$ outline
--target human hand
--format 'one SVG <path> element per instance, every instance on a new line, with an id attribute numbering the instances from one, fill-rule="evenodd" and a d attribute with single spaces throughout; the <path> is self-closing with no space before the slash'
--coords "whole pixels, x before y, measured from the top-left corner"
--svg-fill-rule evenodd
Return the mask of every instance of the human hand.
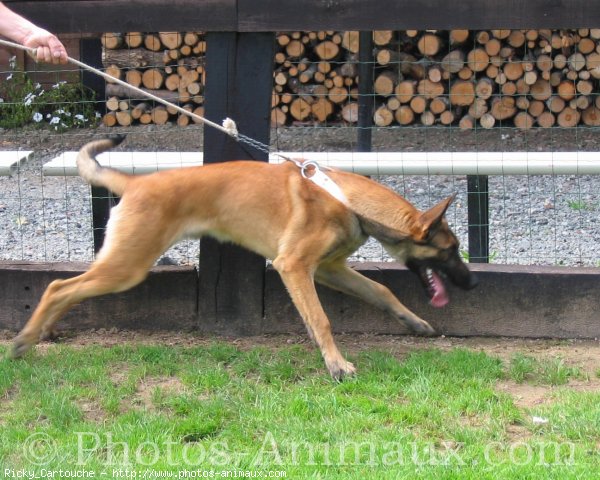
<path id="1" fill-rule="evenodd" d="M 26 36 L 22 44 L 27 47 L 36 49 L 35 61 L 42 62 L 56 64 L 66 64 L 68 55 L 64 46 L 56 36 L 41 28 L 35 28 L 30 34 Z"/>

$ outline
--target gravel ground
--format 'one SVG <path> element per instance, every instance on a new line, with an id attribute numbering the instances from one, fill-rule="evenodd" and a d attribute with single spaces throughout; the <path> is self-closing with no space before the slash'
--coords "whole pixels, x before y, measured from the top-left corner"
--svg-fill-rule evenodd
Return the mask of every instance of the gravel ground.
<path id="1" fill-rule="evenodd" d="M 125 129 L 96 129 L 57 134 L 37 130 L 13 132 L 0 130 L 0 150 L 29 149 L 36 153 L 13 177 L 0 177 L 0 260 L 51 261 L 91 261 L 93 257 L 89 187 L 77 177 L 42 177 L 41 166 L 62 151 L 76 150 L 87 141 L 109 131 L 129 133 L 122 149 L 127 150 L 193 151 L 202 149 L 202 127 L 183 128 L 147 126 Z M 490 250 L 493 263 L 599 266 L 600 262 L 599 178 L 590 176 L 499 176 L 490 178 Z M 395 128 L 374 130 L 373 149 L 380 151 L 493 151 L 538 150 L 571 151 L 580 150 L 599 151 L 598 131 L 583 129 L 518 132 L 512 129 L 464 132 L 455 129 Z M 458 192 L 457 200 L 449 212 L 449 221 L 467 250 L 466 178 L 462 176 L 388 176 L 376 178 L 402 194 L 419 208 L 423 209 L 454 192 Z M 291 151 L 351 151 L 356 149 L 356 131 L 350 127 L 314 128 L 304 126 L 273 131 L 271 148 Z M 165 256 L 179 264 L 197 264 L 198 241 L 186 241 L 171 249 Z M 369 240 L 354 259 L 374 261 L 389 259 L 377 243 Z"/>

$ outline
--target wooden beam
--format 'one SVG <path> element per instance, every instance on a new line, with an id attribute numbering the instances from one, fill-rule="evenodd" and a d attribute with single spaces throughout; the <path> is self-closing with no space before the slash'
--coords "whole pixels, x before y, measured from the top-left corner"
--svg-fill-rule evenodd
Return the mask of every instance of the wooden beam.
<path id="1" fill-rule="evenodd" d="M 207 48 L 206 69 L 211 73 L 207 76 L 205 112 L 207 119 L 219 123 L 227 117 L 237 120 L 238 132 L 268 145 L 270 129 L 270 112 L 273 51 L 275 40 L 273 33 L 254 33 L 212 32 L 207 35 Z M 201 240 L 200 256 L 199 309 L 199 328 L 204 331 L 234 332 L 239 335 L 260 333 L 263 316 L 265 262 L 264 258 L 231 244 L 222 244 L 211 238 L 206 237 Z M 268 152 L 260 151 L 235 141 L 230 137 L 213 128 L 204 128 L 204 163 L 213 163 L 239 159 L 248 159 L 268 161 Z"/>
<path id="2" fill-rule="evenodd" d="M 586 0 L 557 0 L 550 2 L 546 0 L 462 0 L 458 2 L 443 0 L 379 0 L 375 9 L 371 0 L 322 1 L 318 0 L 208 0 L 200 2 L 192 0 L 173 0 L 167 3 L 160 0 L 78 0 L 34 1 L 6 0 L 9 6 L 33 21 L 57 33 L 122 31 L 193 30 L 252 32 L 290 30 L 448 29 L 455 28 L 483 29 L 500 28 L 506 29 L 565 28 L 594 28 L 600 24 L 600 3 Z"/>

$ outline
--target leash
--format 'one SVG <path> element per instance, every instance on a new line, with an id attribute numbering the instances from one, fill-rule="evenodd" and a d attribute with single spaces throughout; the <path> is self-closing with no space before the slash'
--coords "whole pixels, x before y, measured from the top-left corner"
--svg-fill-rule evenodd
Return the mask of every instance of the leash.
<path id="1" fill-rule="evenodd" d="M 237 141 L 251 146 L 258 150 L 270 154 L 269 146 L 259 141 L 238 132 L 235 122 L 229 118 L 224 119 L 221 125 L 180 107 L 149 92 L 129 84 L 100 70 L 68 56 L 67 61 L 83 69 L 93 72 L 106 80 L 120 85 L 139 95 L 146 97 L 171 108 L 182 114 L 189 116 L 195 121 L 215 128 L 233 138 Z M 310 161 L 300 162 L 294 159 L 279 155 L 286 160 L 295 163 L 300 169 L 302 177 L 311 181 L 326 191 L 344 205 L 349 206 L 349 201 L 339 186 L 323 172 L 317 161 Z M 36 57 L 36 49 L 27 47 L 0 38 L 0 44 L 25 51 L 34 58 Z"/>
<path id="2" fill-rule="evenodd" d="M 217 129 L 238 141 L 251 146 L 265 153 L 269 153 L 269 146 L 257 140 L 251 138 L 238 132 L 235 122 L 229 118 L 224 119 L 221 125 L 205 118 L 199 115 L 184 109 L 173 103 L 163 99 L 147 91 L 129 84 L 106 73 L 71 57 L 67 57 L 67 61 L 79 67 L 92 72 L 108 81 L 118 84 L 137 94 L 151 99 L 158 103 L 162 104 L 171 108 L 182 114 L 189 116 L 195 121 L 205 124 Z M 0 38 L 0 44 L 5 46 L 19 49 L 25 51 L 34 58 L 36 57 L 36 49 L 27 47 Z"/>

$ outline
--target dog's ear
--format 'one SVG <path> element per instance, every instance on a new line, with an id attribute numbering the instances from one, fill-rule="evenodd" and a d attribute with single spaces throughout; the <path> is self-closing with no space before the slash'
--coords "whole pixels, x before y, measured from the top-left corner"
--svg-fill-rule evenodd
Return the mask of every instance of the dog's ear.
<path id="1" fill-rule="evenodd" d="M 440 224 L 448 208 L 456 197 L 456 193 L 443 200 L 428 210 L 422 213 L 419 218 L 419 222 L 423 239 L 427 238 L 428 234 Z"/>

